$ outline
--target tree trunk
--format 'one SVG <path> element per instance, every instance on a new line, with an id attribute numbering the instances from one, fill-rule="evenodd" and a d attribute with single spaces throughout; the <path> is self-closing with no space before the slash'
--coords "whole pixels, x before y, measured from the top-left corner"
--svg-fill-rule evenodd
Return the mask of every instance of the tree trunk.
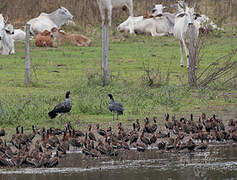
<path id="1" fill-rule="evenodd" d="M 109 62 L 108 64 L 109 58 L 109 36 L 108 31 L 109 33 L 109 28 L 108 23 L 103 23 L 102 21 L 102 86 L 104 86 L 109 83 Z"/>
<path id="2" fill-rule="evenodd" d="M 25 83 L 28 84 L 31 82 L 31 78 L 30 65 L 30 24 L 26 24 L 26 41 L 25 45 L 26 43 L 25 56 Z"/>

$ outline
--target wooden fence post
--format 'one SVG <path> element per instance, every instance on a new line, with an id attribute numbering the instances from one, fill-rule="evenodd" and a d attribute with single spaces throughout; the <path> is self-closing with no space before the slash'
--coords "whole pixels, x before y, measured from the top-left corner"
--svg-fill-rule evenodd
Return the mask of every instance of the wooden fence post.
<path id="1" fill-rule="evenodd" d="M 30 64 L 30 24 L 26 24 L 26 41 L 25 46 L 26 44 L 25 53 L 25 83 L 28 84 L 31 82 Z"/>
<path id="2" fill-rule="evenodd" d="M 196 87 L 197 85 L 197 80 L 196 73 L 197 59 L 197 30 L 194 25 L 189 25 L 187 33 L 188 37 L 189 55 L 189 61 L 188 78 L 188 82 L 191 87 Z"/>
<path id="3" fill-rule="evenodd" d="M 104 86 L 109 83 L 109 62 L 108 64 L 109 58 L 109 28 L 108 23 L 103 23 L 102 21 L 102 86 Z"/>

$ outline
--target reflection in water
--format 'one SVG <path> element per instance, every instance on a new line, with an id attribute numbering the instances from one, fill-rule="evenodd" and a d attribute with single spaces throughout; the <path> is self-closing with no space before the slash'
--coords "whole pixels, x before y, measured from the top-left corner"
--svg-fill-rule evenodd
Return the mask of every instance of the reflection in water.
<path id="1" fill-rule="evenodd" d="M 124 154 L 114 159 L 101 158 L 97 159 L 93 159 L 86 157 L 80 153 L 71 153 L 62 160 L 61 165 L 63 167 L 47 169 L 28 169 L 6 170 L 0 170 L 0 180 L 24 180 L 28 179 L 35 180 L 41 180 L 45 179 L 50 180 L 69 180 L 78 179 L 82 180 L 99 179 L 122 180 L 120 179 L 139 180 L 162 179 L 179 180 L 188 179 L 186 180 L 207 179 L 211 179 L 215 180 L 220 179 L 227 179 L 231 180 L 237 178 L 237 147 L 235 146 L 230 147 L 218 146 L 211 146 L 208 151 L 202 152 L 200 151 L 191 153 L 187 151 L 183 152 L 175 152 L 171 153 L 167 152 L 157 152 L 157 150 L 150 150 L 145 153 L 139 153 L 135 151 L 123 153 Z"/>

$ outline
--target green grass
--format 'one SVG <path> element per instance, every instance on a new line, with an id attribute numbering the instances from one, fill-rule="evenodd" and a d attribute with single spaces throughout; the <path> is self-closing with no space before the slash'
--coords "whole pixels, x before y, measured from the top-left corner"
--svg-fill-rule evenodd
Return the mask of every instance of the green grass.
<path id="1" fill-rule="evenodd" d="M 8 56 L 0 56 L 0 102 L 3 112 L 0 116 L 0 125 L 3 127 L 14 127 L 17 125 L 23 125 L 29 128 L 33 123 L 39 127 L 44 126 L 59 126 L 60 117 L 54 120 L 50 120 L 47 114 L 55 105 L 64 99 L 66 90 L 71 90 L 71 97 L 73 104 L 71 114 L 60 118 L 62 122 L 79 120 L 82 125 L 90 122 L 111 123 L 111 114 L 107 108 L 109 100 L 107 93 L 113 93 L 115 100 L 123 103 L 125 110 L 124 116 L 120 116 L 120 121 L 129 122 L 137 118 L 143 118 L 147 116 L 154 116 L 163 117 L 166 112 L 180 116 L 189 114 L 193 111 L 196 116 L 202 111 L 209 113 L 220 113 L 220 109 L 214 107 L 236 107 L 237 103 L 237 99 L 232 95 L 236 93 L 236 80 L 229 86 L 218 88 L 218 84 L 214 84 L 204 89 L 190 89 L 187 85 L 187 69 L 179 66 L 180 62 L 179 47 L 178 42 L 172 37 L 167 37 L 155 38 L 147 36 L 126 36 L 125 40 L 120 40 L 124 36 L 114 31 L 110 37 L 110 56 L 109 63 L 111 84 L 102 88 L 100 79 L 101 69 L 101 40 L 100 35 L 92 34 L 93 43 L 91 47 L 76 47 L 69 45 L 56 48 L 43 48 L 35 47 L 32 41 L 31 46 L 31 71 L 32 83 L 29 85 L 24 84 L 24 55 L 25 51 L 23 42 L 18 42 L 15 44 L 16 54 Z M 229 33 L 218 36 L 210 36 L 207 40 L 206 46 L 201 52 L 203 59 L 200 64 L 200 70 L 202 70 L 219 57 L 228 54 L 231 50 L 237 46 L 237 38 L 235 38 Z M 155 80 L 153 87 L 148 87 L 147 78 L 144 71 L 144 66 L 150 69 Z M 237 60 L 236 55 L 233 59 Z M 91 37 L 89 33 L 87 36 Z"/>

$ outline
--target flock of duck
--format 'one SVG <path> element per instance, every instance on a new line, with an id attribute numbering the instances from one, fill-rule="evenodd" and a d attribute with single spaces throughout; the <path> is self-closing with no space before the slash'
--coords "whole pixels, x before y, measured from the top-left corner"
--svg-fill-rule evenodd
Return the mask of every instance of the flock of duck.
<path id="1" fill-rule="evenodd" d="M 109 127 L 106 129 L 102 129 L 98 123 L 94 128 L 90 123 L 87 131 L 83 131 L 76 129 L 69 123 L 65 125 L 64 129 L 52 128 L 47 129 L 43 128 L 37 130 L 34 125 L 32 127 L 32 132 L 25 135 L 23 127 L 16 127 L 16 133 L 12 135 L 9 141 L 3 138 L 0 139 L 0 167 L 34 167 L 38 168 L 43 167 L 54 167 L 58 165 L 60 158 L 66 156 L 67 152 L 74 149 L 80 150 L 86 156 L 94 157 L 113 156 L 117 156 L 121 153 L 131 150 L 135 151 L 144 152 L 150 149 L 157 149 L 157 151 L 185 151 L 204 150 L 208 148 L 208 144 L 213 141 L 226 142 L 237 142 L 237 121 L 233 120 L 228 120 L 228 126 L 225 126 L 223 122 L 214 115 L 208 119 L 205 113 L 203 113 L 195 123 L 192 113 L 190 118 L 187 119 L 183 117 L 178 120 L 173 116 L 170 121 L 169 114 L 165 115 L 165 126 L 166 130 L 161 131 L 161 128 L 157 125 L 158 117 L 153 117 L 152 121 L 148 118 L 144 118 L 144 124 L 141 125 L 138 118 L 132 125 L 132 129 L 128 127 L 124 127 L 121 122 L 117 124 L 116 128 Z M 0 136 L 5 136 L 5 130 L 0 130 Z"/>

